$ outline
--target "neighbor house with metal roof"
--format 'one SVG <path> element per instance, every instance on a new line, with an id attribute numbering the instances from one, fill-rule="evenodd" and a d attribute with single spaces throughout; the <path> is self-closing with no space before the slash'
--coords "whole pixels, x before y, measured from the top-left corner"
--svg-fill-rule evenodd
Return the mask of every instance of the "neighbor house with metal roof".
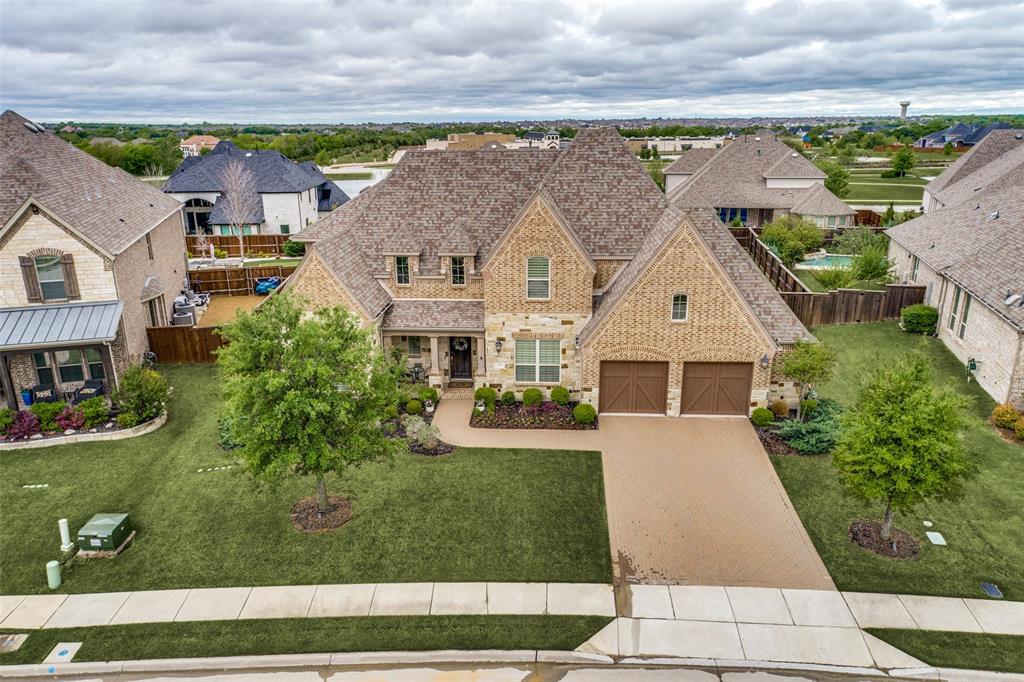
<path id="1" fill-rule="evenodd" d="M 245 234 L 296 234 L 347 201 L 349 197 L 311 161 L 296 163 L 275 150 L 244 150 L 227 141 L 219 143 L 206 155 L 187 156 L 169 177 L 162 190 L 185 205 L 186 234 L 237 235 L 239 229 Z M 251 202 L 251 212 L 244 216 L 231 216 L 227 210 L 228 202 L 221 201 L 225 187 L 225 174 L 231 164 L 240 164 L 246 169 L 251 186 L 246 190 L 258 195 L 258 200 Z"/>
<path id="2" fill-rule="evenodd" d="M 825 173 L 801 154 L 779 141 L 775 134 L 740 135 L 732 142 L 718 150 L 696 149 L 686 152 L 665 169 L 667 195 L 670 202 L 682 208 L 714 208 L 725 223 L 736 221 L 749 226 L 761 226 L 788 213 L 798 214 L 823 227 L 843 227 L 853 224 L 856 212 L 824 187 Z"/>
<path id="3" fill-rule="evenodd" d="M 107 390 L 114 388 L 123 370 L 139 361 L 148 347 L 146 327 L 167 324 L 172 305 L 186 278 L 181 204 L 168 195 L 72 146 L 40 126 L 9 110 L 0 115 L 0 403 L 22 406 L 22 391 L 37 388 L 48 397 L 69 398 L 88 381 Z"/>
<path id="4" fill-rule="evenodd" d="M 520 394 L 528 388 L 568 387 L 574 398 L 592 404 L 604 413 L 742 414 L 778 398 L 795 398 L 791 382 L 780 376 L 777 357 L 797 341 L 812 337 L 711 209 L 672 207 L 613 128 L 582 128 L 568 148 L 546 149 L 408 152 L 388 177 L 295 238 L 308 243 L 306 257 L 284 287 L 315 305 L 341 305 L 356 314 L 384 346 L 402 349 L 411 367 L 440 389 L 487 386 Z"/>

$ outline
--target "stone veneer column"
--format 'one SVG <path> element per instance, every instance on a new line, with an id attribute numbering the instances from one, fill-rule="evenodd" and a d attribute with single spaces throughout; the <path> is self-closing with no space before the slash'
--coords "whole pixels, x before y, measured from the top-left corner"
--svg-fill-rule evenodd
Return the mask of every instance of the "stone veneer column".
<path id="1" fill-rule="evenodd" d="M 430 338 L 430 350 L 431 366 L 429 372 L 428 385 L 440 387 L 442 384 L 442 377 L 439 359 L 439 337 L 433 334 Z"/>
<path id="2" fill-rule="evenodd" d="M 486 344 L 486 337 L 482 335 L 475 337 L 476 345 L 476 349 L 475 376 L 482 378 L 486 376 L 485 348 Z"/>

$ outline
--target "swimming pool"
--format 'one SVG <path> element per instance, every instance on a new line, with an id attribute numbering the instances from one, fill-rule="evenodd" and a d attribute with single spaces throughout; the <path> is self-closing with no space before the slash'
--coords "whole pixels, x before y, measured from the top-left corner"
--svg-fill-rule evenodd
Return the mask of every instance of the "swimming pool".
<path id="1" fill-rule="evenodd" d="M 825 254 L 808 259 L 797 264 L 797 267 L 812 269 L 837 268 L 848 268 L 852 267 L 853 256 L 849 255 L 829 254 Z"/>

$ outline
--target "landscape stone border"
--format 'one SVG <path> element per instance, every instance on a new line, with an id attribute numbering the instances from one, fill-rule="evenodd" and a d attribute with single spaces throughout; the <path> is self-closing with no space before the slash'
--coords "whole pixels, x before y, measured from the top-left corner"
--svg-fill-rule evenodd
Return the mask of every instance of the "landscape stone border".
<path id="1" fill-rule="evenodd" d="M 33 440 L 28 440 L 9 442 L 0 442 L 0 451 L 40 448 L 77 443 L 97 441 L 111 441 L 132 438 L 150 433 L 158 429 L 166 423 L 167 419 L 167 411 L 157 418 L 131 428 L 106 432 L 100 431 L 95 433 L 87 432 L 79 432 L 71 435 Z"/>

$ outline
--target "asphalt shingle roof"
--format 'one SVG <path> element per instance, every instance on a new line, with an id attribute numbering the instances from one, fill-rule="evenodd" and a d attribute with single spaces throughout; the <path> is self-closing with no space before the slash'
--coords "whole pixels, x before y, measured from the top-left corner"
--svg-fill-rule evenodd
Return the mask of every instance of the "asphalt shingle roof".
<path id="1" fill-rule="evenodd" d="M 715 148 L 694 148 L 685 152 L 664 169 L 665 175 L 682 174 L 693 174 L 711 159 L 721 149 Z"/>
<path id="2" fill-rule="evenodd" d="M 162 189 L 167 193 L 221 192 L 221 179 L 224 168 L 233 161 L 241 160 L 253 176 L 256 191 L 260 193 L 297 193 L 319 186 L 329 181 L 313 163 L 295 163 L 275 150 L 242 150 L 230 142 L 225 141 L 216 145 L 211 152 L 203 156 L 185 158 L 168 179 Z"/>
<path id="3" fill-rule="evenodd" d="M 390 330 L 443 329 L 473 331 L 482 331 L 484 327 L 484 302 L 480 300 L 439 300 L 405 299 L 394 299 L 384 315 L 382 326 Z"/>
<path id="4" fill-rule="evenodd" d="M 983 143 L 967 154 L 958 163 L 973 155 L 975 150 L 984 151 L 984 155 L 973 158 L 966 164 L 952 174 L 948 180 L 936 187 L 934 183 L 942 179 L 942 174 L 926 187 L 934 198 L 944 206 L 951 206 L 974 199 L 978 193 L 1018 185 L 1024 182 L 1024 135 L 1019 131 L 1013 131 L 1013 135 L 1002 135 L 1012 131 L 995 131 Z M 987 144 L 988 139 L 992 139 L 993 144 Z M 1023 135 L 1020 140 L 1016 135 Z"/>
<path id="5" fill-rule="evenodd" d="M 842 201 L 822 185 L 816 185 L 807 190 L 801 200 L 792 207 L 792 211 L 801 215 L 821 215 L 825 216 L 836 215 L 855 215 L 856 211 Z"/>
<path id="6" fill-rule="evenodd" d="M 118 168 L 114 168 L 65 142 L 48 131 L 36 132 L 27 127 L 28 120 L 12 111 L 5 111 L 0 117 L 0 224 L 6 223 L 29 198 L 33 198 L 110 255 L 117 255 L 181 207 L 179 202 Z"/>

